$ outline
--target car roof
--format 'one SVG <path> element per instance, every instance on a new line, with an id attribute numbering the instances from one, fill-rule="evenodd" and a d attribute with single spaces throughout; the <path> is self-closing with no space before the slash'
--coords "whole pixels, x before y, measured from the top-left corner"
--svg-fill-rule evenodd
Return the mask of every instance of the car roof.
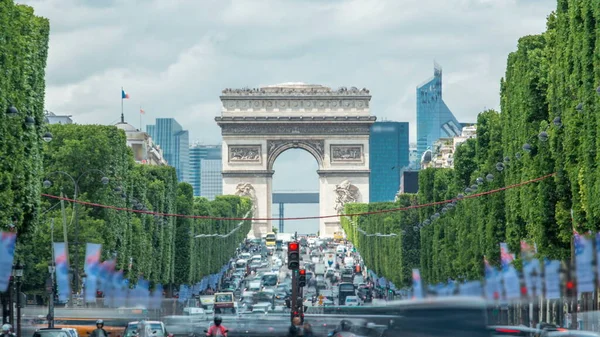
<path id="1" fill-rule="evenodd" d="M 41 328 L 37 330 L 40 331 L 51 331 L 49 330 L 58 331 L 65 331 L 61 328 Z"/>

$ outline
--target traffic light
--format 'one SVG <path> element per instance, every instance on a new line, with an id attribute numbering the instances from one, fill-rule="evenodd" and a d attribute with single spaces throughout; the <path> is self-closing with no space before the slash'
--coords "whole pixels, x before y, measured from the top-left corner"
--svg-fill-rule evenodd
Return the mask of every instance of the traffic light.
<path id="1" fill-rule="evenodd" d="M 299 269 L 299 273 L 298 284 L 299 287 L 305 287 L 306 285 L 306 270 L 304 269 Z"/>
<path id="2" fill-rule="evenodd" d="M 298 242 L 293 241 L 288 243 L 288 269 L 291 270 L 298 270 L 300 266 L 300 257 L 299 246 Z"/>

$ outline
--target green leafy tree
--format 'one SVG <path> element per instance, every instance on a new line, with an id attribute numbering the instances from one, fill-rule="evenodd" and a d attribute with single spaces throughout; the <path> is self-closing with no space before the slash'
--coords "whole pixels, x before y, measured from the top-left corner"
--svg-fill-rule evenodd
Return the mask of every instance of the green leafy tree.
<path id="1" fill-rule="evenodd" d="M 26 240 L 37 220 L 37 210 L 39 209 L 42 165 L 42 137 L 45 132 L 44 121 L 45 72 L 48 46 L 49 24 L 47 19 L 35 16 L 31 6 L 17 5 L 11 0 L 0 2 L 0 67 L 2 73 L 0 80 L 0 159 L 0 228 L 5 230 L 9 224 L 13 224 L 19 232 L 19 241 Z M 15 116 L 8 116 L 13 112 L 18 112 Z"/>

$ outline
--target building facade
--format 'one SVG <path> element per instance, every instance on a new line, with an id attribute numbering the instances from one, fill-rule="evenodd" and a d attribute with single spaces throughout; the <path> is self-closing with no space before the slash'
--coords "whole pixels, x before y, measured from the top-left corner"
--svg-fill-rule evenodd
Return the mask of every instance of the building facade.
<path id="1" fill-rule="evenodd" d="M 154 143 L 148 133 L 140 131 L 131 125 L 123 121 L 115 125 L 115 126 L 125 132 L 127 144 L 132 150 L 136 163 L 151 165 L 167 165 L 167 161 L 164 159 L 162 151 L 159 146 Z"/>
<path id="2" fill-rule="evenodd" d="M 164 157 L 167 162 L 176 169 L 178 180 L 181 182 L 186 181 L 189 176 L 189 134 L 187 130 L 183 130 L 182 126 L 174 118 L 157 118 L 154 125 L 147 125 L 147 132 L 155 142 L 159 145 L 163 152 Z"/>
<path id="3" fill-rule="evenodd" d="M 189 152 L 190 163 L 189 164 L 189 178 L 186 180 L 193 186 L 194 196 L 198 196 L 205 197 L 212 201 L 217 196 L 222 194 L 222 145 L 207 145 L 195 144 L 190 147 Z"/>
<path id="4" fill-rule="evenodd" d="M 58 115 L 50 111 L 46 110 L 45 111 L 45 117 L 46 123 L 51 124 L 73 124 L 72 115 Z"/>
<path id="5" fill-rule="evenodd" d="M 424 152 L 432 147 L 435 141 L 441 138 L 452 138 L 461 135 L 462 126 L 455 117 L 443 100 L 442 93 L 442 68 L 438 65 L 434 63 L 434 76 L 421 85 L 417 87 L 417 158 L 421 159 Z"/>
<path id="6" fill-rule="evenodd" d="M 458 136 L 450 138 L 441 138 L 434 142 L 432 148 L 425 151 L 421 164 L 422 169 L 431 167 L 436 168 L 454 168 L 454 155 L 458 147 L 468 139 L 476 137 L 476 125 L 471 125 L 463 128 L 461 134 Z"/>
<path id="7" fill-rule="evenodd" d="M 402 171 L 409 165 L 409 122 L 387 122 L 377 122 L 372 125 L 370 131 L 370 170 L 369 193 L 371 202 L 376 202 L 393 201 L 400 187 L 400 179 Z"/>

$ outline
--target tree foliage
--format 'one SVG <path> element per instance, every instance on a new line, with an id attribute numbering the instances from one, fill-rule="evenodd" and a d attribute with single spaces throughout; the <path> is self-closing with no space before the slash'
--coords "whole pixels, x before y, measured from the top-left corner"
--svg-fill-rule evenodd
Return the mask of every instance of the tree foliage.
<path id="1" fill-rule="evenodd" d="M 579 232 L 600 230 L 600 168 L 597 164 L 599 158 L 600 88 L 600 8 L 595 0 L 559 0 L 556 12 L 548 16 L 547 29 L 543 34 L 523 37 L 518 42 L 517 50 L 508 56 L 506 74 L 501 81 L 501 113 L 491 110 L 482 112 L 477 118 L 477 137 L 459 146 L 455 154 L 454 169 L 428 169 L 420 171 L 418 202 L 423 204 L 452 199 L 482 178 L 483 183 L 477 186 L 477 192 L 488 191 L 554 173 L 552 178 L 501 192 L 464 200 L 445 213 L 441 211 L 444 205 L 419 208 L 419 221 L 410 224 L 399 222 L 401 228 L 424 222 L 437 212 L 441 217 L 420 230 L 420 267 L 423 280 L 433 283 L 456 279 L 476 279 L 482 276 L 484 256 L 493 263 L 499 263 L 499 242 L 507 242 L 512 251 L 518 252 L 521 239 L 537 244 L 539 256 L 562 260 L 569 257 L 573 223 Z M 376 245 L 367 245 L 353 235 L 373 266 L 383 266 L 389 257 Z M 376 221 L 380 232 L 385 221 L 380 220 L 361 220 L 366 223 Z M 394 280 L 396 273 L 387 271 L 381 274 Z M 361 206 L 365 209 L 381 207 L 373 204 Z M 492 182 L 485 179 L 488 174 L 494 175 Z M 366 217 L 382 218 L 390 214 Z M 346 221 L 345 228 L 351 229 Z"/>
<path id="2" fill-rule="evenodd" d="M 0 86 L 0 227 L 5 229 L 7 224 L 14 224 L 21 235 L 26 235 L 28 228 L 35 224 L 37 217 L 36 213 L 39 204 L 40 180 L 42 165 L 42 136 L 44 132 L 44 117 L 45 69 L 48 49 L 49 23 L 47 19 L 35 16 L 31 7 L 14 4 L 12 0 L 0 2 Z M 16 107 L 19 112 L 17 116 L 9 117 L 7 111 L 8 107 Z M 25 122 L 27 117 L 33 118 L 33 125 L 29 125 Z"/>
<path id="3" fill-rule="evenodd" d="M 419 232 L 414 230 L 413 226 L 418 220 L 418 214 L 416 210 L 402 212 L 388 212 L 357 216 L 341 217 L 341 223 L 348 240 L 352 241 L 357 249 L 361 252 L 362 257 L 369 268 L 379 275 L 384 275 L 397 286 L 408 286 L 411 282 L 411 270 L 419 265 Z M 395 202 L 382 202 L 367 204 L 360 203 L 346 204 L 345 209 L 345 214 L 355 214 L 382 211 L 412 206 L 417 203 L 416 195 L 404 194 Z M 379 237 L 372 234 L 398 233 L 396 237 Z M 358 228 L 367 233 L 361 233 Z"/>
<path id="4" fill-rule="evenodd" d="M 77 185 L 77 200 L 110 206 L 108 208 L 80 205 L 67 200 L 64 204 L 66 217 L 62 215 L 60 201 L 50 198 L 43 198 L 40 224 L 34 227 L 31 240 L 19 242 L 21 256 L 27 265 L 36 267 L 27 269 L 32 277 L 27 279 L 27 287 L 40 288 L 43 283 L 47 264 L 51 259 L 51 236 L 57 242 L 63 242 L 63 224 L 65 220 L 70 254 L 70 264 L 82 274 L 86 242 L 103 244 L 103 259 L 117 258 L 117 268 L 126 270 L 129 278 L 134 281 L 140 276 L 157 283 L 170 284 L 192 284 L 209 274 L 217 272 L 227 262 L 251 228 L 250 220 L 213 220 L 193 217 L 200 216 L 222 218 L 246 218 L 251 208 L 250 199 L 233 196 L 222 196 L 213 201 L 199 198 L 194 200 L 191 184 L 178 183 L 174 167 L 167 166 L 154 166 L 135 164 L 131 150 L 126 144 L 125 133 L 113 126 L 71 125 L 50 125 L 54 140 L 44 146 L 44 180 L 52 183 L 43 192 L 50 195 L 64 194 L 68 199 L 74 199 Z M 225 238 L 194 238 L 199 234 L 227 234 L 241 222 L 240 229 Z M 141 212 L 127 212 L 116 208 L 171 214 L 178 216 L 145 214 Z M 109 179 L 107 185 L 102 182 L 103 176 Z"/>

